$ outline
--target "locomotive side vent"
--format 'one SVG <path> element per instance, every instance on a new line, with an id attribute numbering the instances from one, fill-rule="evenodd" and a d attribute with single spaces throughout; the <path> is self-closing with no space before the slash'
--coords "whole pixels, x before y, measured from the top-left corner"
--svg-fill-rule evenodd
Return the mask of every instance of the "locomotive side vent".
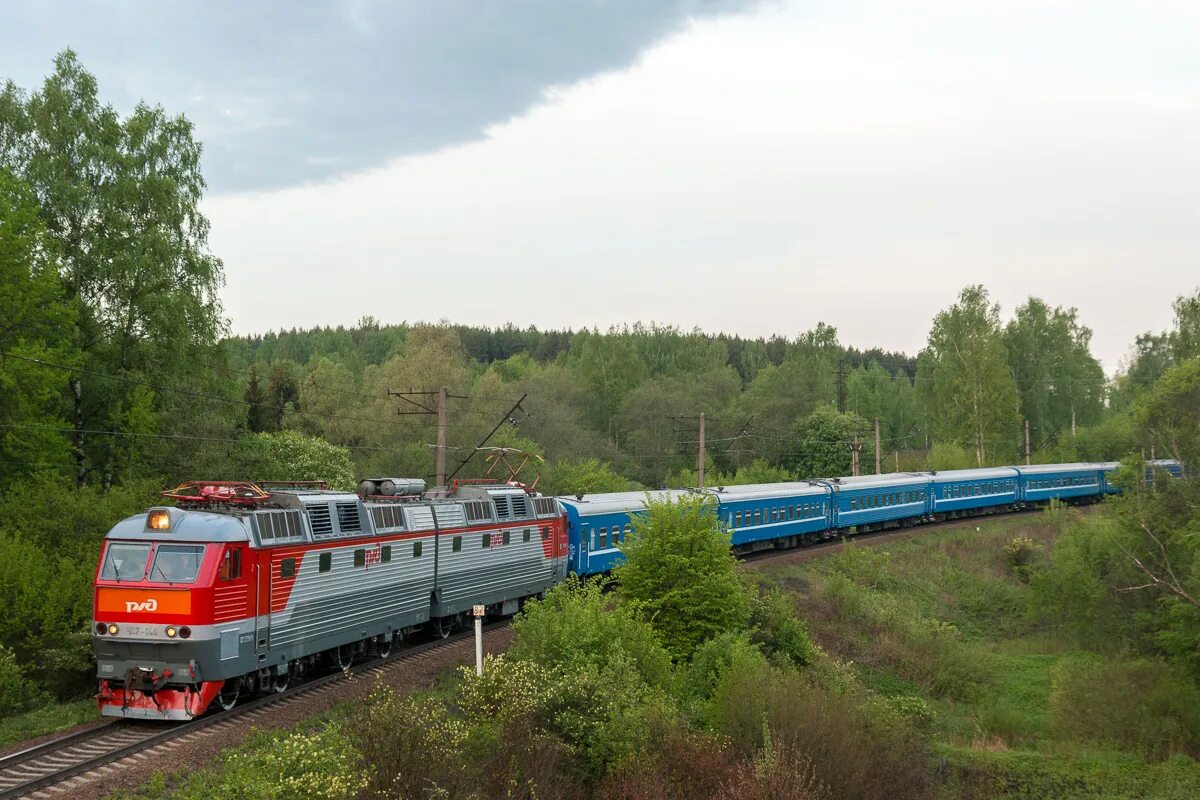
<path id="1" fill-rule="evenodd" d="M 345 533 L 361 531 L 361 527 L 358 504 L 355 502 L 340 502 L 336 504 L 338 523 L 341 532 Z"/>
<path id="2" fill-rule="evenodd" d="M 509 497 L 511 504 L 511 512 L 514 519 L 527 517 L 529 513 L 526 495 L 522 494 L 520 495 L 513 495 Z"/>
<path id="3" fill-rule="evenodd" d="M 291 540 L 303 540 L 303 531 L 298 511 L 266 511 L 258 512 L 255 516 L 260 541 L 264 543 L 275 543 Z"/>
<path id="4" fill-rule="evenodd" d="M 502 495 L 495 495 L 493 498 L 496 508 L 498 520 L 506 520 L 511 518 L 511 514 L 508 496 Z"/>
<path id="5" fill-rule="evenodd" d="M 400 507 L 393 505 L 374 506 L 371 510 L 376 529 L 398 528 L 402 528 L 404 524 L 402 510 Z"/>
<path id="6" fill-rule="evenodd" d="M 307 506 L 307 510 L 310 524 L 314 536 L 328 536 L 332 534 L 333 530 L 329 506 L 326 504 L 315 504 Z"/>

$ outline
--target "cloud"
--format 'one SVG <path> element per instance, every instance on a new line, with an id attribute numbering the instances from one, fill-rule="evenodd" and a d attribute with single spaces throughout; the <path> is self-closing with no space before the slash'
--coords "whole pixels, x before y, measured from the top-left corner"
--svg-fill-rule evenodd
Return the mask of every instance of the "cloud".
<path id="1" fill-rule="evenodd" d="M 485 138 L 403 158 L 322 184 L 211 199 L 214 243 L 230 274 L 226 305 L 238 331 L 347 322 L 368 314 L 387 321 L 449 318 L 459 322 L 574 327 L 651 320 L 754 335 L 795 334 L 823 320 L 838 326 L 844 343 L 917 351 L 935 314 L 967 283 L 985 283 L 1008 312 L 1032 293 L 1078 310 L 1096 332 L 1095 349 L 1111 369 L 1139 331 L 1169 325 L 1171 298 L 1194 287 L 1200 236 L 1193 213 L 1200 170 L 1193 143 L 1200 123 L 1195 13 L 1137 12 L 1072 4 L 846 3 L 769 5 L 751 14 L 692 22 L 643 53 L 633 65 L 559 86 L 525 113 L 488 127 Z"/>
<path id="2" fill-rule="evenodd" d="M 394 156 L 423 152 L 474 139 L 489 125 L 516 116 L 541 99 L 549 86 L 569 84 L 591 74 L 627 65 L 647 46 L 689 20 L 734 11 L 752 4 L 735 0 L 590 0 L 566 3 L 556 0 L 519 0 L 481 3 L 453 0 L 394 2 L 351 0 L 339 3 L 207 2 L 163 3 L 151 0 L 113 4 L 80 1 L 7 5 L 0 12 L 0 44 L 10 76 L 28 88 L 40 83 L 57 51 L 72 46 L 99 79 L 102 92 L 126 109 L 142 98 L 190 116 L 205 147 L 204 170 L 215 192 L 272 188 L 325 179 L 370 167 Z"/>

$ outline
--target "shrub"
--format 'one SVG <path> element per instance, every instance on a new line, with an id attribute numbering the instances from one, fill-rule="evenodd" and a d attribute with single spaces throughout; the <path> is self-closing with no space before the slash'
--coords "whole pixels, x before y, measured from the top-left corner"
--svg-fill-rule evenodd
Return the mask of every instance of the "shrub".
<path id="1" fill-rule="evenodd" d="M 635 674 L 651 686 L 665 686 L 671 677 L 671 660 L 652 627 L 634 616 L 630 610 L 604 594 L 598 580 L 582 583 L 573 578 L 550 589 L 542 601 L 530 602 L 513 622 L 515 639 L 509 651 L 511 659 L 531 661 L 548 668 L 556 668 L 570 674 L 594 670 L 615 657 L 632 661 Z"/>
<path id="2" fill-rule="evenodd" d="M 1140 659 L 1125 661 L 1089 657 L 1063 660 L 1052 672 L 1051 710 L 1054 729 L 1061 736 L 1137 752 L 1151 758 L 1162 759 L 1179 752 L 1194 757 L 1200 754 L 1200 689 L 1177 668 L 1158 660 Z"/>
<path id="3" fill-rule="evenodd" d="M 729 535 L 722 527 L 712 507 L 701 499 L 684 498 L 677 502 L 649 502 L 645 513 L 633 516 L 633 534 L 623 547 L 626 560 L 615 569 L 619 595 L 655 628 L 669 653 L 677 660 L 687 660 L 700 643 L 721 633 L 743 628 L 750 617 L 749 599 L 736 573 Z"/>
<path id="4" fill-rule="evenodd" d="M 817 779 L 828 788 L 832 797 L 851 797 L 867 800 L 926 796 L 929 789 L 931 756 L 924 742 L 907 720 L 880 701 L 870 701 L 852 694 L 821 689 L 793 670 L 783 670 L 748 659 L 739 659 L 728 669 L 713 698 L 718 730 L 729 737 L 735 750 L 747 756 L 765 752 L 774 746 L 794 760 L 800 758 L 813 765 Z"/>
<path id="5" fill-rule="evenodd" d="M 45 700 L 45 696 L 31 683 L 26 679 L 11 650 L 0 644 L 0 717 L 4 717 L 22 712 L 34 707 Z"/>
<path id="6" fill-rule="evenodd" d="M 780 658 L 797 667 L 802 667 L 811 663 L 814 657 L 814 649 L 806 627 L 797 614 L 794 603 L 788 596 L 777 590 L 754 591 L 752 598 L 750 625 L 751 640 L 762 648 L 766 654 Z"/>
<path id="7" fill-rule="evenodd" d="M 218 769 L 194 774 L 170 796 L 175 800 L 317 800 L 348 800 L 359 796 L 367 783 L 358 756 L 342 728 L 335 725 L 328 725 L 316 731 L 261 735 L 246 746 L 223 757 Z"/>
<path id="8" fill-rule="evenodd" d="M 1024 536 L 1016 536 L 1003 546 L 1003 552 L 1011 570 L 1023 581 L 1029 583 L 1032 568 L 1040 558 L 1044 550 L 1044 546 L 1030 537 Z"/>
<path id="9" fill-rule="evenodd" d="M 463 755 L 469 733 L 466 724 L 451 715 L 444 704 L 434 699 L 407 697 L 380 686 L 352 715 L 348 728 L 354 744 L 369 766 L 366 788 L 371 796 L 413 798 L 427 796 L 436 792 L 448 797 L 462 796 L 471 785 L 475 774 L 467 774 L 464 766 L 467 762 Z"/>

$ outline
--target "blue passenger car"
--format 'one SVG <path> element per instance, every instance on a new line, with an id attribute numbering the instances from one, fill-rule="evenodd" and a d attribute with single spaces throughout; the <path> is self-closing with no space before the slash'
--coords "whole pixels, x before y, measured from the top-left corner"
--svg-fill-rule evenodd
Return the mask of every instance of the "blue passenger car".
<path id="1" fill-rule="evenodd" d="M 1071 464 L 1050 464 L 1015 467 L 1021 477 L 1021 499 L 1028 503 L 1038 503 L 1058 499 L 1097 497 L 1102 494 L 1106 471 L 1102 463 L 1073 463 Z"/>
<path id="2" fill-rule="evenodd" d="M 1015 505 L 1020 499 L 1020 475 L 1015 467 L 1003 467 L 929 472 L 931 495 L 929 512 L 941 518 L 945 515 L 956 516 L 964 512 L 991 507 L 1000 508 Z"/>
<path id="3" fill-rule="evenodd" d="M 707 490 L 707 494 L 717 499 L 719 517 L 732 533 L 732 543 L 736 552 L 746 552 L 778 546 L 795 546 L 803 538 L 817 538 L 826 534 L 831 527 L 831 491 L 827 482 L 803 481 L 766 484 L 739 485 Z"/>
<path id="4" fill-rule="evenodd" d="M 830 481 L 835 501 L 836 514 L 832 522 L 834 528 L 858 528 L 869 529 L 891 526 L 897 522 L 919 519 L 926 514 L 929 485 L 929 476 L 919 473 L 893 473 L 893 474 L 835 478 Z"/>
<path id="5" fill-rule="evenodd" d="M 569 552 L 567 569 L 581 576 L 589 576 L 610 571 L 621 558 L 619 546 L 631 532 L 630 516 L 645 509 L 646 494 L 657 500 L 675 500 L 684 496 L 695 496 L 694 492 L 683 490 L 659 490 L 650 492 L 603 493 L 570 497 L 557 497 L 567 514 Z"/>

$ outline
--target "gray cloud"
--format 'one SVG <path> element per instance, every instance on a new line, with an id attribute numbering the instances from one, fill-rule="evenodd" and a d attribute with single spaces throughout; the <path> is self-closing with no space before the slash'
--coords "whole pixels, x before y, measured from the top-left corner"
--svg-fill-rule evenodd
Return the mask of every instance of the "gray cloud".
<path id="1" fill-rule="evenodd" d="M 191 117 L 206 148 L 205 172 L 215 192 L 270 189 L 362 170 L 394 156 L 423 152 L 479 137 L 486 126 L 515 116 L 540 99 L 547 88 L 630 63 L 643 49 L 692 18 L 731 12 L 753 4 L 750 0 L 585 0 L 515 0 L 511 2 L 372 2 L 364 0 L 335 3 L 166 3 L 144 0 L 119 4 L 77 1 L 5 6 L 0 12 L 0 74 L 30 89 L 40 83 L 57 51 L 70 46 L 97 76 L 105 97 L 124 109 L 142 98 Z"/>

